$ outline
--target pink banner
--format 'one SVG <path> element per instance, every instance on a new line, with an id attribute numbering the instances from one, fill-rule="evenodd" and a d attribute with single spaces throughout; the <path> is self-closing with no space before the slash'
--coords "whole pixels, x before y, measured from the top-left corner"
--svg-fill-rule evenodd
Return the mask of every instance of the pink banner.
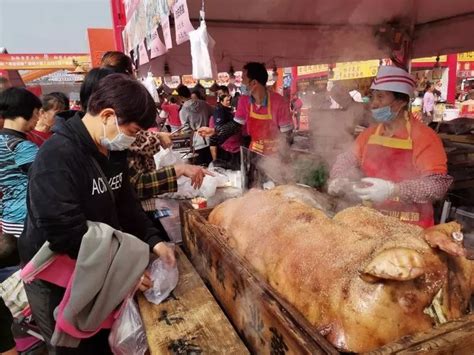
<path id="1" fill-rule="evenodd" d="M 140 0 L 124 0 L 124 6 L 126 14 L 126 17 L 127 21 L 131 18 L 136 9 L 140 3 Z"/>
<path id="2" fill-rule="evenodd" d="M 161 26 L 163 31 L 163 35 L 166 47 L 166 49 L 171 49 L 172 47 L 172 43 L 170 27 L 169 18 L 170 17 L 166 16 L 165 17 L 161 19 Z"/>
<path id="3" fill-rule="evenodd" d="M 153 32 L 152 33 L 152 37 L 150 45 L 151 55 L 151 59 L 155 58 L 164 54 L 167 52 L 167 49 L 161 40 L 158 33 L 158 28 L 155 28 Z"/>
<path id="4" fill-rule="evenodd" d="M 140 66 L 149 62 L 149 59 L 146 46 L 145 44 L 145 40 L 141 42 L 139 46 L 139 56 Z"/>
<path id="5" fill-rule="evenodd" d="M 194 30 L 189 18 L 189 14 L 186 0 L 177 0 L 174 6 L 174 15 L 176 38 L 176 43 L 179 45 L 189 40 L 189 32 Z"/>

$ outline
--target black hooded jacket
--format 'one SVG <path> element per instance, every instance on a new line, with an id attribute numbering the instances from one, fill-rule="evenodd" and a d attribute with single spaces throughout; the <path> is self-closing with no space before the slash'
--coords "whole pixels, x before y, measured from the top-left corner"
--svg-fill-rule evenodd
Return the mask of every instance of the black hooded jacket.
<path id="1" fill-rule="evenodd" d="M 77 257 L 82 238 L 87 230 L 86 220 L 101 222 L 136 236 L 149 244 L 150 249 L 160 241 L 159 232 L 145 214 L 129 181 L 127 159 L 127 152 L 111 152 L 108 158 L 99 152 L 81 119 L 81 114 L 77 114 L 72 118 L 58 127 L 56 134 L 44 143 L 29 171 L 29 182 L 27 202 L 28 214 L 23 233 L 19 240 L 19 250 L 22 263 L 27 263 L 39 249 L 46 240 L 50 242 L 50 248 L 55 252 L 67 254 L 73 258 Z M 111 188 L 113 195 L 106 185 L 99 169 L 94 165 L 93 158 L 97 161 Z"/>

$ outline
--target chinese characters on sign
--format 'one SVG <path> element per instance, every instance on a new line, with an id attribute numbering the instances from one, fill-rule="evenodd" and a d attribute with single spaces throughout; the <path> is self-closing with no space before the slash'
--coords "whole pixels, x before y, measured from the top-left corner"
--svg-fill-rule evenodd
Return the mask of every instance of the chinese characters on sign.
<path id="1" fill-rule="evenodd" d="M 151 59 L 155 58 L 167 52 L 167 49 L 161 40 L 158 33 L 158 28 L 155 28 L 153 32 L 152 32 L 150 45 L 151 55 Z"/>
<path id="2" fill-rule="evenodd" d="M 189 18 L 189 14 L 187 5 L 186 0 L 177 0 L 174 7 L 175 33 L 176 31 L 176 43 L 179 45 L 189 40 L 189 32 L 194 30 Z"/>
<path id="3" fill-rule="evenodd" d="M 458 56 L 458 62 L 474 62 L 474 52 L 468 52 L 464 53 L 459 53 Z"/>
<path id="4" fill-rule="evenodd" d="M 149 59 L 146 46 L 145 40 L 144 40 L 140 43 L 139 48 L 139 58 L 140 66 L 149 62 Z"/>
<path id="5" fill-rule="evenodd" d="M 319 65 L 299 66 L 297 68 L 297 75 L 300 76 L 313 74 L 320 73 L 327 73 L 328 69 L 328 65 L 324 64 Z"/>
<path id="6" fill-rule="evenodd" d="M 163 33 L 166 49 L 168 49 L 168 50 L 172 48 L 172 43 L 170 27 L 169 18 L 167 15 L 166 17 L 162 18 L 161 22 L 161 26 L 163 31 Z"/>
<path id="7" fill-rule="evenodd" d="M 352 62 L 340 63 L 336 63 L 334 70 L 334 76 L 331 80 L 341 80 L 356 79 L 376 76 L 378 70 L 379 64 L 379 60 L 369 60 L 371 61 Z"/>
<path id="8" fill-rule="evenodd" d="M 73 70 L 79 64 L 90 64 L 90 56 L 83 54 L 28 54 L 20 55 L 0 54 L 0 70 L 22 70 L 45 69 L 69 69 Z"/>

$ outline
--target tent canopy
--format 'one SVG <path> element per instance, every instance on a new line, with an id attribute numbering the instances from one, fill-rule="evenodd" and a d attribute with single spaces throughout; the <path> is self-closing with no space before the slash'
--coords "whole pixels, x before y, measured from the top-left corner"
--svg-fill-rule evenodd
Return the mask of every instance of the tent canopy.
<path id="1" fill-rule="evenodd" d="M 216 41 L 215 56 L 219 71 L 228 71 L 231 65 L 238 71 L 247 61 L 263 61 L 269 68 L 346 61 L 385 58 L 390 57 L 392 40 L 399 33 L 404 33 L 412 39 L 413 43 L 412 57 L 420 57 L 474 50 L 474 44 L 470 32 L 474 25 L 474 0 L 241 0 L 235 1 L 205 0 L 206 21 L 209 32 Z M 165 61 L 168 63 L 172 74 L 192 73 L 189 41 L 170 50 L 166 54 L 143 66 L 141 70 L 146 71 L 151 67 L 156 74 L 163 74 Z M 187 1 L 192 22 L 197 28 L 201 0 Z"/>

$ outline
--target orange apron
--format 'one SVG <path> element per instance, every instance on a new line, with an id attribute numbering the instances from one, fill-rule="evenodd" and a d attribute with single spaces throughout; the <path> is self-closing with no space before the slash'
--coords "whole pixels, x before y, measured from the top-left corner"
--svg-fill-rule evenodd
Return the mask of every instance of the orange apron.
<path id="1" fill-rule="evenodd" d="M 251 138 L 249 149 L 254 152 L 266 155 L 276 153 L 278 149 L 278 137 L 280 132 L 278 127 L 272 116 L 271 109 L 270 93 L 267 93 L 267 99 L 268 101 L 266 114 L 259 114 L 254 112 L 254 104 L 250 102 L 250 112 L 247 124 L 248 133 Z"/>
<path id="2" fill-rule="evenodd" d="M 380 132 L 382 125 L 378 126 L 374 134 L 370 137 L 363 154 L 361 168 L 363 173 L 368 177 L 378 178 L 392 181 L 396 183 L 406 180 L 416 179 L 420 177 L 413 162 L 413 142 L 411 136 L 411 125 L 408 120 L 406 126 L 408 133 L 408 138 L 403 139 L 381 136 Z M 418 225 L 425 228 L 435 225 L 434 224 L 432 203 L 409 203 L 403 202 L 398 198 L 393 198 L 384 202 L 375 204 L 374 207 L 383 213 L 398 218 L 402 221 Z"/>

